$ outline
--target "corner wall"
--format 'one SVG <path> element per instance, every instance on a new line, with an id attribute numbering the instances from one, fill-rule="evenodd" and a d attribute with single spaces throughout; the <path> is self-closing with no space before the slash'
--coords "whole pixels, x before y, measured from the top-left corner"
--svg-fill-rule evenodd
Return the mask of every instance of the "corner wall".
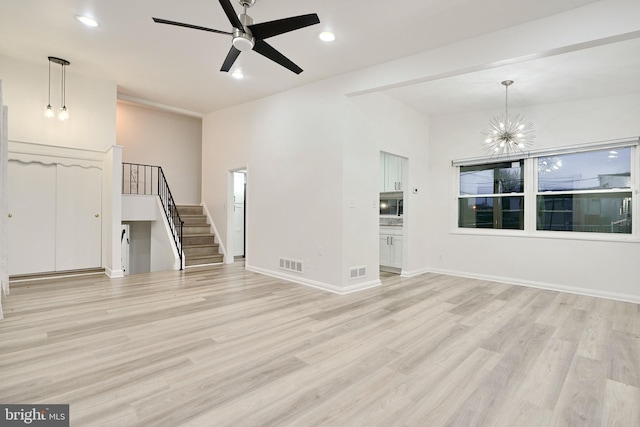
<path id="1" fill-rule="evenodd" d="M 202 119 L 158 110 L 119 101 L 117 105 L 117 143 L 123 147 L 123 162 L 161 166 L 170 186 L 172 194 L 178 205 L 200 205 L 201 199 Z"/>

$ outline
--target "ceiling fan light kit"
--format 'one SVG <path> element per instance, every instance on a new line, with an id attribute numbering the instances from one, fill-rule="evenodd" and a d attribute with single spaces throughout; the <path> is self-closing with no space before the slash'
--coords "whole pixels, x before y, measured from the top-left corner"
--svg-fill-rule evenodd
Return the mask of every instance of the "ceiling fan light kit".
<path id="1" fill-rule="evenodd" d="M 271 37 L 320 23 L 317 14 L 308 14 L 255 24 L 253 19 L 247 13 L 247 9 L 255 4 L 256 0 L 237 0 L 244 10 L 242 14 L 237 15 L 230 0 L 218 0 L 233 28 L 231 32 L 203 27 L 154 17 L 153 22 L 177 26 L 232 36 L 231 47 L 219 71 L 228 72 L 241 52 L 252 50 L 262 55 L 295 73 L 300 74 L 303 70 L 264 40 Z"/>

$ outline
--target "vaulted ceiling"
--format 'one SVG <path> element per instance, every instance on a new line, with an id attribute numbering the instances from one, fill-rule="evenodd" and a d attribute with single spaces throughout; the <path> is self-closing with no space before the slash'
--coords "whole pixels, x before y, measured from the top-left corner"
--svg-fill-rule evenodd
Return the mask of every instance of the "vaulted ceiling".
<path id="1" fill-rule="evenodd" d="M 18 0 L 0 4 L 0 54 L 35 63 L 47 64 L 47 56 L 62 57 L 72 62 L 69 72 L 81 72 L 115 80 L 122 95 L 202 114 L 257 99 L 309 83 L 428 50 L 589 4 L 595 0 L 423 0 L 415 2 L 401 2 L 361 0 L 258 0 L 247 12 L 257 23 L 302 14 L 317 13 L 322 23 L 269 39 L 269 43 L 305 70 L 297 75 L 253 52 L 243 52 L 234 66 L 242 69 L 245 79 L 237 80 L 219 70 L 230 46 L 230 36 L 153 23 L 151 17 L 157 17 L 227 31 L 231 26 L 217 0 L 111 0 L 107 1 L 85 0 Z M 547 102 L 571 80 L 577 81 L 596 95 L 606 88 L 610 92 L 629 90 L 628 83 L 640 86 L 640 79 L 634 78 L 640 68 L 640 42 L 632 40 L 625 45 L 606 46 L 598 49 L 511 65 L 509 71 L 513 75 L 534 72 L 538 66 L 551 71 L 530 84 L 543 85 L 544 91 L 537 90 L 536 101 Z M 483 97 L 467 95 L 500 91 L 499 82 L 504 79 L 505 71 L 486 70 L 439 81 L 391 89 L 385 92 L 428 113 L 461 111 L 482 107 Z M 99 22 L 98 28 L 88 28 L 76 21 L 76 15 L 90 15 Z M 319 41 L 318 34 L 326 29 L 335 32 L 336 40 L 330 43 Z M 619 80 L 607 82 L 606 76 L 613 69 L 623 74 Z M 237 0 L 231 0 L 238 13 L 242 10 Z M 630 49 L 632 54 L 621 54 L 619 49 Z"/>

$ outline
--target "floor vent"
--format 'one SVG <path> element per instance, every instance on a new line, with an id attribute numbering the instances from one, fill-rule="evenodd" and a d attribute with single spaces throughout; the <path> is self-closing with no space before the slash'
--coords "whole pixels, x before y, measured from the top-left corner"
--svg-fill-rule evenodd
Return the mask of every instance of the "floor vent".
<path id="1" fill-rule="evenodd" d="M 284 270 L 300 273 L 304 272 L 303 271 L 303 263 L 300 261 L 282 258 L 280 258 L 279 263 L 280 268 Z"/>
<path id="2" fill-rule="evenodd" d="M 355 279 L 363 277 L 367 276 L 366 275 L 366 266 L 362 266 L 360 267 L 352 267 L 350 270 L 350 279 Z"/>

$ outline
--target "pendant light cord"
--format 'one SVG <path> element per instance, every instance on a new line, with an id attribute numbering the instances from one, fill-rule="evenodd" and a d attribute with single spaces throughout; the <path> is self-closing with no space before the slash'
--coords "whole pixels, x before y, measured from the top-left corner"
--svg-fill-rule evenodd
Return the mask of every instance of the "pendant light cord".
<path id="1" fill-rule="evenodd" d="M 51 60 L 49 60 L 49 68 L 48 73 L 49 71 L 48 84 L 48 105 L 50 108 L 51 103 L 50 99 L 51 95 Z"/>
<path id="2" fill-rule="evenodd" d="M 62 68 L 62 74 L 61 72 L 62 82 L 62 89 L 61 98 L 63 109 L 65 106 L 65 69 L 64 64 L 61 64 Z"/>

